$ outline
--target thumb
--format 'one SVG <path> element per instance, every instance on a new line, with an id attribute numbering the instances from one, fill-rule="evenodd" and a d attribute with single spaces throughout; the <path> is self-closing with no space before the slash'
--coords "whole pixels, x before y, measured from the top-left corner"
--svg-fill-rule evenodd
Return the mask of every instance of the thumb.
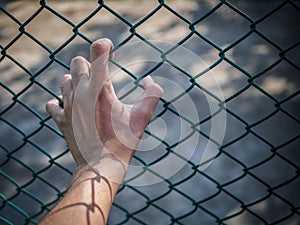
<path id="1" fill-rule="evenodd" d="M 160 98 L 162 97 L 163 93 L 163 89 L 156 83 L 153 80 L 150 76 L 148 76 L 143 79 L 141 83 L 144 88 L 145 89 L 143 94 L 139 100 L 133 105 L 131 112 L 132 123 L 130 127 L 139 137 L 143 134 L 144 130 L 149 122 L 152 116 Z"/>

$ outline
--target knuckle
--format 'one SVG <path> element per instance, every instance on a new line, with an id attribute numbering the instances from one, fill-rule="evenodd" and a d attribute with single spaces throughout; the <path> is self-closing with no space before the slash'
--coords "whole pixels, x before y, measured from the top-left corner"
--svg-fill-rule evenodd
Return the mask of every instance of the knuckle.
<path id="1" fill-rule="evenodd" d="M 72 78 L 70 74 L 65 74 L 61 79 L 61 83 L 63 84 L 69 80 L 73 79 Z"/>
<path id="2" fill-rule="evenodd" d="M 101 38 L 103 39 L 98 40 L 93 43 L 92 42 L 91 49 L 94 50 L 99 50 L 105 48 L 107 49 L 105 50 L 107 50 L 112 47 L 112 41 L 110 39 L 106 38 Z"/>
<path id="3" fill-rule="evenodd" d="M 50 111 L 51 105 L 51 101 L 48 101 L 45 106 L 46 111 L 50 114 L 50 113 L 51 109 Z"/>
<path id="4" fill-rule="evenodd" d="M 71 66 L 73 64 L 78 64 L 87 62 L 86 61 L 86 59 L 84 57 L 80 56 L 77 56 L 73 58 L 71 62 Z"/>
<path id="5" fill-rule="evenodd" d="M 45 107 L 47 112 L 52 116 L 53 112 L 53 104 L 54 106 L 57 102 L 56 101 L 58 100 L 55 99 L 53 99 L 47 102 Z"/>

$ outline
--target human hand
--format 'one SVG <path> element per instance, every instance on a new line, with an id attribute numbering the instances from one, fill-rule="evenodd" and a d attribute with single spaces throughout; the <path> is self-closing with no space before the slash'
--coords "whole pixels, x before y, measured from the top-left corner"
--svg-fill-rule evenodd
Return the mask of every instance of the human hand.
<path id="1" fill-rule="evenodd" d="M 72 154 L 78 166 L 87 164 L 97 167 L 101 167 L 102 162 L 108 159 L 108 162 L 119 161 L 126 169 L 137 147 L 146 127 L 163 92 L 162 88 L 157 84 L 148 76 L 141 81 L 141 84 L 145 90 L 140 99 L 132 105 L 122 104 L 117 98 L 112 85 L 108 68 L 108 62 L 110 51 L 113 47 L 112 42 L 108 39 L 100 39 L 92 44 L 90 51 L 90 63 L 82 57 L 77 57 L 72 60 L 70 68 L 71 74 L 64 75 L 62 82 L 62 91 L 63 107 L 60 107 L 58 100 L 51 100 L 46 105 L 46 110 L 52 117 L 62 132 L 66 140 Z"/>

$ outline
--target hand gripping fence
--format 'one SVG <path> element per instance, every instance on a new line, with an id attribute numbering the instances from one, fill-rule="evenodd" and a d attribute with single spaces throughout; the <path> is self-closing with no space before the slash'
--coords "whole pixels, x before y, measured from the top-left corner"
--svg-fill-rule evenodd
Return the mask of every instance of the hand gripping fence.
<path id="1" fill-rule="evenodd" d="M 54 97 L 59 99 L 59 77 L 68 72 L 70 60 L 77 55 L 87 55 L 90 44 L 99 37 L 113 38 L 117 50 L 128 46 L 132 39 L 140 41 L 151 51 L 160 54 L 162 61 L 148 68 L 142 75 L 138 76 L 116 60 L 111 60 L 112 64 L 124 72 L 125 76 L 135 81 L 136 86 L 127 94 L 136 89 L 141 78 L 160 70 L 160 65 L 167 61 L 174 71 L 172 79 L 180 78 L 185 85 L 183 91 L 169 99 L 161 98 L 155 118 L 177 118 L 187 124 L 194 132 L 176 140 L 162 136 L 147 128 L 145 134 L 159 145 L 151 157 L 138 152 L 131 163 L 143 166 L 145 172 L 151 173 L 147 166 L 161 162 L 172 154 L 185 162 L 185 166 L 172 177 L 165 177 L 152 171 L 152 175 L 161 182 L 144 186 L 131 185 L 131 181 L 138 178 L 143 179 L 144 172 L 125 180 L 112 206 L 108 224 L 300 224 L 299 162 L 300 119 L 299 115 L 300 34 L 299 30 L 300 4 L 297 0 L 265 1 L 231 1 L 227 0 L 213 1 L 119 1 L 54 2 L 44 0 L 28 2 L 1 1 L 0 6 L 0 168 L 0 224 L 37 224 L 63 196 L 69 183 L 74 165 L 60 132 L 44 109 L 45 102 Z M 175 147 L 196 135 L 200 140 L 194 151 L 194 155 L 198 155 L 202 144 L 212 137 L 205 127 L 220 112 L 225 112 L 227 116 L 226 134 L 222 143 L 215 142 L 218 150 L 209 166 L 204 171 L 200 168 L 209 161 L 200 162 L 175 151 Z M 177 110 L 172 107 L 182 96 L 196 94 L 203 91 L 219 105 L 216 113 L 199 115 L 199 121 L 191 121 L 184 110 Z M 192 74 L 168 59 L 169 54 L 182 46 L 189 48 L 205 60 L 207 66 Z M 224 95 L 222 100 L 203 85 L 199 80 L 210 76 L 210 70 L 218 80 Z M 174 44 L 172 49 L 159 48 L 151 39 L 171 40 Z M 198 109 L 205 108 L 204 99 L 192 99 Z M 67 34 L 61 39 L 61 33 Z M 46 36 L 52 32 L 53 37 Z"/>

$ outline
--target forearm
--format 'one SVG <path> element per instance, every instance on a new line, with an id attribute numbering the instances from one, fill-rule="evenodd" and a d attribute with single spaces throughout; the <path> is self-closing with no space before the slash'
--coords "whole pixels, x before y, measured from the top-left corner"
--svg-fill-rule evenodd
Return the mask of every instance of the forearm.
<path id="1" fill-rule="evenodd" d="M 93 168 L 87 164 L 75 170 L 71 184 L 65 196 L 59 203 L 46 217 L 39 225 L 58 224 L 65 225 L 70 224 L 74 225 L 78 224 L 82 225 L 89 224 L 106 224 L 110 209 L 114 198 L 119 188 L 121 182 L 126 172 L 124 169 L 127 169 L 118 161 L 109 159 L 101 160 L 101 166 L 99 165 Z M 119 179 L 119 182 L 113 182 L 111 178 Z M 107 174 L 104 176 L 101 174 Z"/>

